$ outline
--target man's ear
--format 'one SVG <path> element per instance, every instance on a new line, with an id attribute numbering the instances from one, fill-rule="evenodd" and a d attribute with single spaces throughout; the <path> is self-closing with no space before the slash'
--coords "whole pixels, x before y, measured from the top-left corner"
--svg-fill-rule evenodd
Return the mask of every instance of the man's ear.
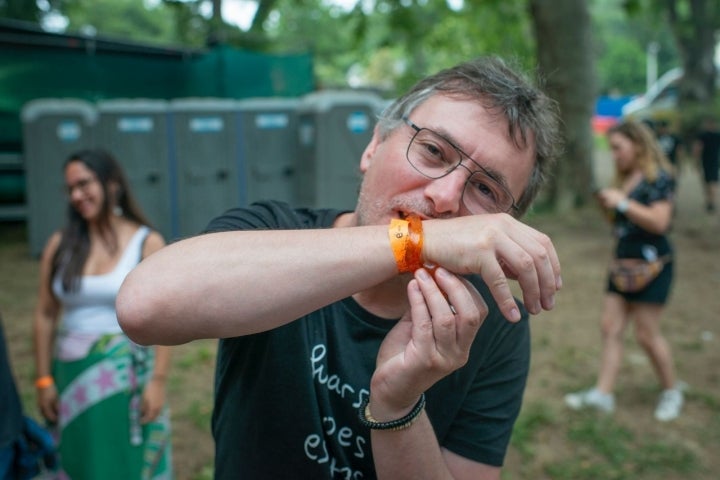
<path id="1" fill-rule="evenodd" d="M 373 134 L 371 139 L 362 154 L 360 164 L 360 172 L 365 173 L 371 164 L 376 150 L 379 144 L 381 143 L 379 129 L 377 125 L 373 128 Z"/>

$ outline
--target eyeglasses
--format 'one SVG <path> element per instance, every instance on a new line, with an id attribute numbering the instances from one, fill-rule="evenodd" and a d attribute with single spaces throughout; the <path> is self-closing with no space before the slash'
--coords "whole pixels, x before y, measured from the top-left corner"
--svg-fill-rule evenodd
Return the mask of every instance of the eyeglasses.
<path id="1" fill-rule="evenodd" d="M 75 189 L 78 189 L 84 193 L 87 193 L 89 189 L 91 184 L 98 180 L 93 177 L 89 177 L 82 179 L 78 180 L 75 184 L 71 185 L 67 185 L 65 188 L 65 192 L 68 196 L 72 196 Z"/>
<path id="2" fill-rule="evenodd" d="M 420 127 L 415 124 L 407 117 L 403 117 L 404 122 L 415 131 L 406 151 L 406 158 L 413 168 L 426 177 L 433 179 L 439 179 L 449 174 L 462 165 L 470 174 L 465 183 L 462 197 L 464 206 L 473 214 L 484 213 L 504 213 L 519 210 L 511 193 L 498 179 L 451 142 L 439 134 L 429 129 Z M 464 157 L 471 161 L 477 169 L 472 170 L 462 163 Z"/>

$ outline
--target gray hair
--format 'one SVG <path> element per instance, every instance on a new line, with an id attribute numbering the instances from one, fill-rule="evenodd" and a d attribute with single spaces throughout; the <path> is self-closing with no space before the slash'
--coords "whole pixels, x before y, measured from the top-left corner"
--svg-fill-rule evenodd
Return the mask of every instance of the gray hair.
<path id="1" fill-rule="evenodd" d="M 504 117 L 508 122 L 508 136 L 519 149 L 526 149 L 534 137 L 536 161 L 526 189 L 517 201 L 517 217 L 525 213 L 545 182 L 548 172 L 558 156 L 562 145 L 558 104 L 548 97 L 523 74 L 498 57 L 488 56 L 478 58 L 441 71 L 420 81 L 406 93 L 395 101 L 382 112 L 377 123 L 379 136 L 383 139 L 403 123 L 403 117 L 409 116 L 412 111 L 431 97 L 439 94 L 476 101 L 490 112 Z"/>

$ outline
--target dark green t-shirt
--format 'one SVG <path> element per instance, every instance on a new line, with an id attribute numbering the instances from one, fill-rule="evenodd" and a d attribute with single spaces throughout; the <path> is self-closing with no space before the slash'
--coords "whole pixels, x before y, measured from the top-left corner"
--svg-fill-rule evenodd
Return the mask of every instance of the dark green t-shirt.
<path id="1" fill-rule="evenodd" d="M 395 322 L 369 314 L 351 298 L 346 298 L 274 330 L 220 341 L 217 363 L 212 428 L 216 444 L 215 479 L 375 479 L 369 431 L 358 422 L 357 413 L 361 401 L 366 397 L 380 344 Z M 440 445 L 462 456 L 491 465 L 502 464 L 514 422 L 519 412 L 529 367 L 530 337 L 527 314 L 523 308 L 523 320 L 516 324 L 505 321 L 479 277 L 470 277 L 488 303 L 490 311 L 474 342 L 467 365 L 440 381 L 426 392 L 427 411 Z M 329 228 L 340 212 L 331 210 L 294 210 L 284 204 L 269 202 L 230 211 L 211 222 L 207 230 Z M 256 292 L 271 301 L 274 292 Z M 332 272 L 328 272 L 326 283 L 333 283 Z"/>

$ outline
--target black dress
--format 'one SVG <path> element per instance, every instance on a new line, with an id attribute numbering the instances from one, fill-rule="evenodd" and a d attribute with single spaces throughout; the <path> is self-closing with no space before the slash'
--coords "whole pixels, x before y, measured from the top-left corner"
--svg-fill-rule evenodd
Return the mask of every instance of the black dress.
<path id="1" fill-rule="evenodd" d="M 661 256 L 672 255 L 673 249 L 667 233 L 659 234 L 648 232 L 630 221 L 625 215 L 619 213 L 615 216 L 613 233 L 617 239 L 615 258 L 643 258 L 647 260 L 653 260 Z M 628 302 L 637 302 L 665 304 L 670 294 L 673 275 L 673 263 L 672 259 L 666 262 L 662 271 L 645 289 L 633 293 L 620 292 L 608 278 L 607 291 L 621 294 Z M 674 178 L 666 172 L 661 172 L 657 179 L 653 182 L 646 180 L 641 181 L 630 194 L 629 198 L 645 205 L 649 205 L 654 202 L 664 200 L 673 201 L 675 186 Z"/>

